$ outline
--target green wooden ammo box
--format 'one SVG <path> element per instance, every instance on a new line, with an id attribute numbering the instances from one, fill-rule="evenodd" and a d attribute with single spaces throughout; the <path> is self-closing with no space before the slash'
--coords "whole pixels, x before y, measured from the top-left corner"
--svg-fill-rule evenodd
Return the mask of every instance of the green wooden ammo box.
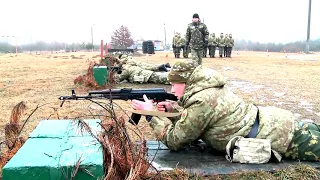
<path id="1" fill-rule="evenodd" d="M 94 66 L 93 69 L 93 75 L 95 80 L 99 86 L 105 86 L 108 81 L 108 70 L 107 66 Z"/>

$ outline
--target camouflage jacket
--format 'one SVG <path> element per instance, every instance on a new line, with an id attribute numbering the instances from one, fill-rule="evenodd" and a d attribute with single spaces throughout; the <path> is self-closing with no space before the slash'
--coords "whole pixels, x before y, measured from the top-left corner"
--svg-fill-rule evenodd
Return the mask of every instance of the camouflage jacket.
<path id="1" fill-rule="evenodd" d="M 115 74 L 115 78 L 121 82 L 121 81 L 126 80 L 131 83 L 134 83 L 134 76 L 144 76 L 144 83 L 147 83 L 149 79 L 154 72 L 154 71 L 144 69 L 139 66 L 137 66 L 129 64 L 123 64 L 122 66 L 122 70 L 121 74 Z"/>
<path id="2" fill-rule="evenodd" d="M 189 45 L 191 49 L 204 49 L 205 45 L 205 41 L 208 42 L 209 32 L 206 25 L 204 23 L 200 22 L 196 23 L 192 23 L 188 24 L 188 26 L 186 36 L 186 41 Z"/>
<path id="3" fill-rule="evenodd" d="M 215 46 L 217 46 L 217 42 L 218 44 L 217 39 L 216 37 L 211 35 L 209 38 L 208 43 L 208 45 Z"/>
<path id="4" fill-rule="evenodd" d="M 181 46 L 185 46 L 186 44 L 186 39 L 182 37 L 180 38 L 180 42 L 179 42 Z"/>
<path id="5" fill-rule="evenodd" d="M 180 40 L 181 38 L 177 36 L 174 36 L 172 44 L 176 46 L 177 47 L 181 46 Z"/>
<path id="6" fill-rule="evenodd" d="M 224 37 L 225 41 L 225 47 L 230 47 L 229 44 L 230 46 L 230 41 L 229 37 Z"/>
<path id="7" fill-rule="evenodd" d="M 225 45 L 225 38 L 220 36 L 220 37 L 217 38 L 217 42 L 219 47 L 224 47 Z"/>
<path id="8" fill-rule="evenodd" d="M 143 69 L 148 70 L 155 71 L 159 71 L 159 65 L 155 64 L 150 64 L 137 61 L 132 58 L 132 56 L 127 56 L 129 57 L 124 57 L 120 59 L 118 57 L 116 63 L 122 66 L 122 69 L 124 64 L 127 64 L 131 66 L 138 66 Z"/>
<path id="9" fill-rule="evenodd" d="M 154 131 L 157 138 L 163 142 L 166 146 L 172 150 L 178 150 L 198 139 L 202 139 L 206 144 L 220 151 L 225 151 L 228 141 L 235 136 L 247 136 L 254 122 L 258 111 L 258 107 L 252 104 L 245 102 L 224 86 L 227 82 L 221 74 L 213 70 L 200 65 L 195 69 L 186 85 L 184 95 L 179 99 L 178 104 L 184 109 L 178 120 L 171 121 L 164 117 L 152 117 L 150 124 Z M 260 123 L 257 138 L 272 140 L 272 148 L 280 153 L 284 153 L 287 149 L 292 139 L 295 125 L 295 116 L 291 112 L 273 107 L 259 107 L 259 117 Z"/>
<path id="10" fill-rule="evenodd" d="M 234 45 L 234 39 L 229 37 L 229 47 L 233 47 Z"/>

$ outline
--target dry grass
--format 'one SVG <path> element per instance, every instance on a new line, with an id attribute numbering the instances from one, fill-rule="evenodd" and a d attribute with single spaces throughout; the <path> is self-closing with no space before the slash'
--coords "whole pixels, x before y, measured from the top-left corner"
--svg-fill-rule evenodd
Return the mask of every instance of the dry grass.
<path id="1" fill-rule="evenodd" d="M 49 103 L 37 110 L 25 127 L 22 135 L 27 136 L 42 119 L 56 119 L 80 117 L 89 114 L 86 109 L 91 103 L 86 101 L 78 101 L 66 102 L 64 106 L 60 108 L 60 102 L 57 98 L 62 95 L 71 95 L 71 89 L 75 89 L 77 94 L 87 94 L 88 88 L 74 84 L 74 80 L 77 76 L 85 74 L 88 68 L 89 63 L 94 61 L 99 63 L 100 59 L 97 53 L 88 53 L 78 52 L 61 55 L 39 55 L 19 54 L 17 57 L 9 55 L 0 55 L 0 62 L 0 129 L 4 130 L 7 123 L 9 122 L 11 110 L 18 102 L 24 101 L 26 106 L 29 107 L 21 116 L 21 120 L 25 120 L 33 108 L 40 104 Z M 263 105 L 272 105 L 284 108 L 300 114 L 302 118 L 312 119 L 319 122 L 320 108 L 320 99 L 318 94 L 320 87 L 320 75 L 318 72 L 320 61 L 301 61 L 285 58 L 283 53 L 269 53 L 269 57 L 263 52 L 233 52 L 233 58 L 204 58 L 204 65 L 216 69 L 231 80 L 238 80 L 245 81 L 264 86 L 254 91 L 250 91 L 244 90 L 242 86 L 234 91 L 248 101 Z M 174 59 L 172 52 L 156 52 L 156 55 L 136 57 L 140 61 L 157 64 L 168 62 L 172 64 Z M 151 129 L 146 122 L 142 120 L 139 125 L 146 139 L 155 139 Z M 130 102 L 114 101 L 124 109 L 131 108 Z M 117 87 L 129 86 L 136 88 L 145 88 L 147 85 L 141 85 L 123 84 Z M 4 135 L 4 131 L 0 131 L 0 141 L 3 141 Z M 116 107 L 117 115 L 124 115 L 117 109 Z M 154 87 L 163 87 L 168 88 L 168 86 L 154 85 Z M 99 108 L 89 106 L 93 109 L 99 112 Z M 289 54 L 289 57 L 296 56 L 299 54 Z M 129 132 L 130 136 L 134 139 L 135 135 Z M 275 92 L 282 94 L 284 96 L 275 95 Z M 82 57 L 76 59 L 71 57 Z M 126 125 L 131 126 L 127 121 Z M 164 57 L 168 54 L 168 58 Z M 319 56 L 316 57 L 320 60 Z"/>

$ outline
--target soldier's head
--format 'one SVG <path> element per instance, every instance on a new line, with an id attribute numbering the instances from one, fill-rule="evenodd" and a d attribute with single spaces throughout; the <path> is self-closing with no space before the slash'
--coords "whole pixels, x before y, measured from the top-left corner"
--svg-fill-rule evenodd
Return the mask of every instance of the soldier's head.
<path id="1" fill-rule="evenodd" d="M 222 34 L 221 32 L 220 37 L 223 37 L 223 33 Z"/>
<path id="2" fill-rule="evenodd" d="M 225 34 L 225 37 L 228 37 L 228 34 Z"/>
<path id="3" fill-rule="evenodd" d="M 230 32 L 229 37 L 232 38 L 232 34 Z"/>
<path id="4" fill-rule="evenodd" d="M 215 33 L 212 33 L 211 36 L 214 37 L 215 37 Z"/>
<path id="5" fill-rule="evenodd" d="M 172 87 L 171 92 L 173 93 L 179 98 L 183 95 L 185 87 L 187 82 L 194 70 L 198 65 L 199 64 L 195 61 L 190 59 L 186 60 L 181 59 L 176 61 L 170 70 L 170 71 L 168 74 L 168 81 L 171 83 Z"/>
<path id="6" fill-rule="evenodd" d="M 199 22 L 199 18 L 200 19 L 198 14 L 196 12 L 194 15 L 193 13 L 193 17 L 192 21 L 196 23 L 197 22 Z"/>
<path id="7" fill-rule="evenodd" d="M 180 33 L 177 33 L 177 37 L 180 38 L 181 37 Z"/>

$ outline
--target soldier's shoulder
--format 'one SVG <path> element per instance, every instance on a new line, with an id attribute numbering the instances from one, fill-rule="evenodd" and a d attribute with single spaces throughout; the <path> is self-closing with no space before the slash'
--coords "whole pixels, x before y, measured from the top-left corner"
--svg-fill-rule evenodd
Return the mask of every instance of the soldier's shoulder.
<path id="1" fill-rule="evenodd" d="M 204 27 L 207 27 L 206 24 L 205 24 L 202 22 L 200 22 L 200 25 Z"/>

